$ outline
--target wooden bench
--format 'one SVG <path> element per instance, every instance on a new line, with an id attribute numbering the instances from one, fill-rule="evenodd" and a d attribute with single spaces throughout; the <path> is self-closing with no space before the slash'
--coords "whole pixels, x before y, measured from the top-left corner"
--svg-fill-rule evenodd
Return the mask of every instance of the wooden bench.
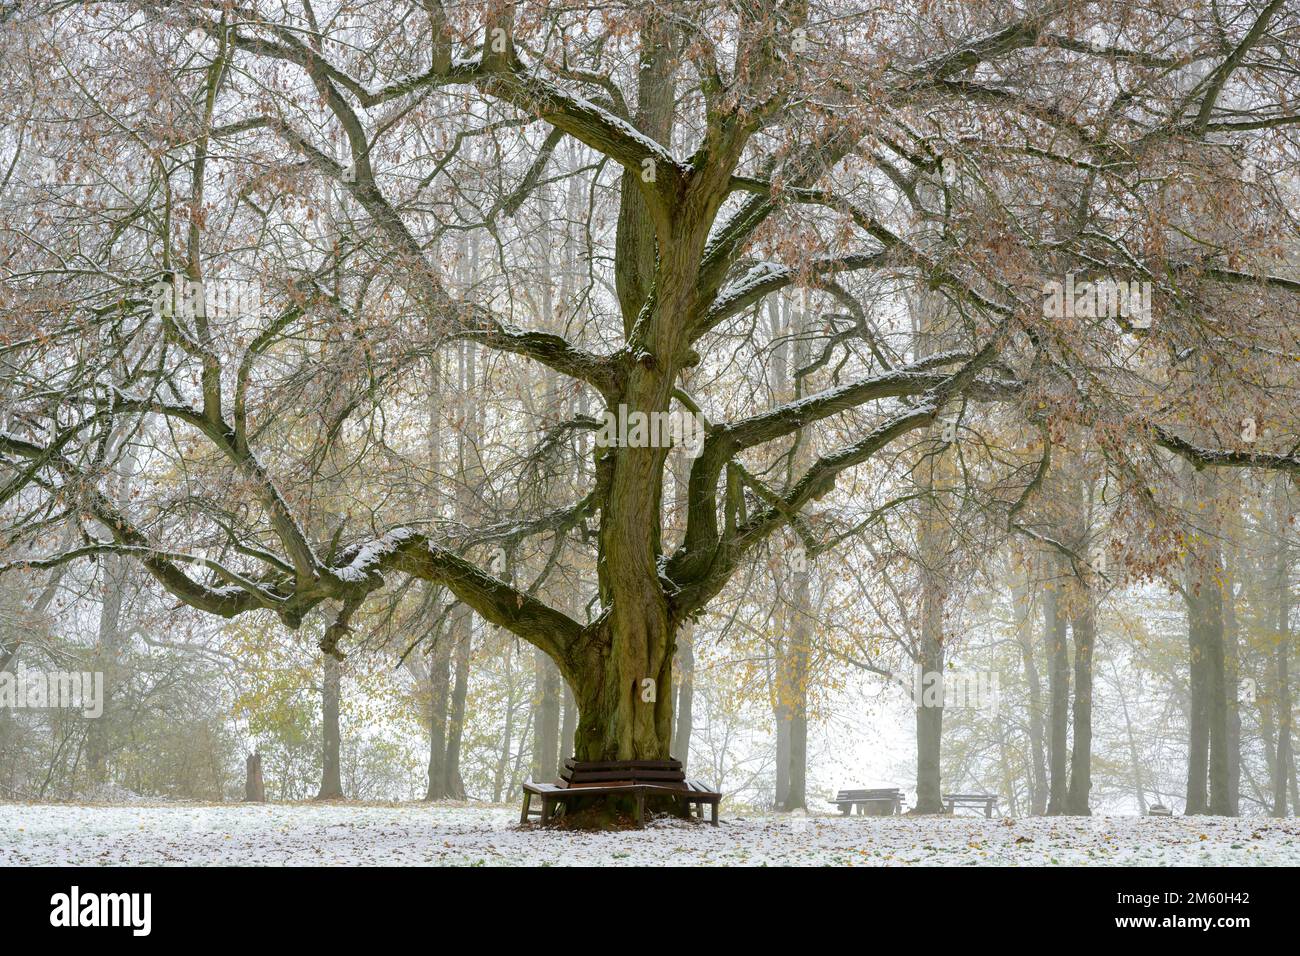
<path id="1" fill-rule="evenodd" d="M 551 821 L 557 806 L 563 808 L 570 797 L 630 795 L 635 799 L 635 816 L 638 825 L 643 825 L 646 797 L 672 797 L 682 817 L 689 817 L 692 805 L 696 808 L 698 818 L 703 820 L 705 803 L 711 807 L 711 823 L 716 826 L 721 795 L 701 782 L 687 779 L 679 761 L 641 761 L 585 762 L 568 759 L 559 779 L 554 785 L 528 781 L 523 784 L 523 804 L 520 820 L 521 825 L 527 823 L 530 816 L 539 816 L 541 824 Z M 532 809 L 532 796 L 539 796 L 541 807 Z"/>
<path id="2" fill-rule="evenodd" d="M 859 807 L 859 814 L 879 816 L 892 815 L 900 812 L 903 801 L 903 794 L 898 788 L 879 789 L 841 790 L 831 802 L 837 805 L 842 815 L 849 816 L 854 806 Z"/>
<path id="3" fill-rule="evenodd" d="M 942 797 L 946 810 L 946 814 L 953 815 L 957 806 L 966 807 L 982 808 L 986 818 L 991 818 L 997 803 L 997 795 L 985 794 L 947 794 Z"/>

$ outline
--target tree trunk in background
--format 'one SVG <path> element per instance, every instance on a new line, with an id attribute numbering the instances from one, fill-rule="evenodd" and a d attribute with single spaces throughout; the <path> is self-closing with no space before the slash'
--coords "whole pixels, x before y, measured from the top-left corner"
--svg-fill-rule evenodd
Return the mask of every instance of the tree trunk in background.
<path id="1" fill-rule="evenodd" d="M 1127 702 L 1127 698 L 1122 681 L 1116 678 L 1115 683 L 1125 725 L 1126 740 L 1129 752 L 1135 798 L 1138 804 L 1140 815 L 1146 816 L 1148 810 L 1142 773 L 1142 765 L 1133 728 L 1132 719 Z M 1114 664 L 1112 660 L 1112 672 L 1114 672 Z"/>
<path id="2" fill-rule="evenodd" d="M 1227 700 L 1223 646 L 1222 600 L 1216 584 L 1207 581 L 1202 593 L 1189 600 L 1190 634 L 1189 642 L 1193 656 L 1191 722 L 1190 728 L 1187 813 L 1231 814 L 1229 778 Z"/>
<path id="3" fill-rule="evenodd" d="M 798 553 L 800 559 L 793 567 L 790 614 L 787 619 L 788 635 L 785 645 L 787 678 L 786 682 L 790 697 L 789 755 L 790 759 L 789 786 L 783 808 L 788 811 L 807 808 L 806 782 L 807 774 L 808 702 L 812 642 L 815 622 L 812 592 L 812 562 L 800 546 Z M 801 306 L 791 317 L 787 327 L 798 332 L 790 350 L 790 380 L 795 400 L 804 397 L 804 382 L 797 374 L 811 361 L 811 339 L 818 331 L 809 291 L 805 286 Z M 794 446 L 788 459 L 787 483 L 792 486 L 798 475 L 805 472 L 813 463 L 812 433 L 801 430 L 794 434 Z"/>
<path id="4" fill-rule="evenodd" d="M 10 736 L 12 732 L 11 721 L 11 709 L 6 707 L 0 707 L 0 784 L 4 789 L 7 799 L 17 795 L 14 788 L 16 778 L 17 748 L 10 743 Z M 2 674 L 4 668 L 0 668 Z"/>
<path id="5" fill-rule="evenodd" d="M 14 731 L 12 724 L 12 709 L 8 707 L 0 707 L 0 778 L 6 791 L 5 796 L 14 796 L 13 790 L 16 774 L 18 748 L 12 744 L 10 738 Z M 0 674 L 5 673 L 15 659 L 22 642 L 20 636 L 4 634 L 0 639 Z"/>
<path id="6" fill-rule="evenodd" d="M 468 607 L 461 606 L 458 625 L 453 629 L 458 638 L 455 655 L 455 676 L 447 728 L 448 743 L 445 764 L 445 793 L 451 799 L 464 800 L 466 796 L 463 780 L 460 772 L 460 758 L 465 718 L 469 671 L 472 646 L 472 613 Z"/>
<path id="7" fill-rule="evenodd" d="M 103 576 L 103 588 L 97 640 L 93 660 L 92 670 L 103 673 L 103 711 L 99 717 L 87 723 L 86 753 L 88 778 L 92 785 L 100 785 L 108 781 L 107 758 L 112 745 L 113 713 L 111 702 L 117 682 L 118 660 L 121 653 L 121 620 L 124 598 L 126 561 L 118 554 L 105 554 L 100 559 Z"/>
<path id="8" fill-rule="evenodd" d="M 1216 498 L 1217 487 L 1213 479 L 1192 473 L 1188 476 L 1187 499 L 1205 518 L 1205 527 L 1195 530 L 1186 555 L 1184 595 L 1188 617 L 1190 672 L 1189 743 L 1186 813 L 1229 814 L 1228 706 L 1225 670 L 1223 594 L 1221 585 L 1222 557 L 1217 541 L 1218 529 Z"/>
<path id="9" fill-rule="evenodd" d="M 503 664 L 507 687 L 505 705 L 505 717 L 501 743 L 494 772 L 493 789 L 493 803 L 501 803 L 506 786 L 506 777 L 510 762 L 515 710 L 515 685 L 511 677 L 511 643 L 506 643 Z"/>
<path id="10" fill-rule="evenodd" d="M 1010 724 L 1005 711 L 1000 711 L 996 716 L 998 723 L 998 756 L 1002 791 L 1005 797 L 1008 815 L 1014 819 L 1021 815 L 1010 757 L 1009 730 Z"/>
<path id="11" fill-rule="evenodd" d="M 672 751 L 673 756 L 682 763 L 683 769 L 687 768 L 689 761 L 690 744 L 693 727 L 693 708 L 695 661 L 694 657 L 693 628 L 686 626 L 678 637 L 678 670 L 676 715 Z"/>
<path id="12" fill-rule="evenodd" d="M 446 798 L 447 709 L 450 677 L 450 638 L 444 626 L 435 637 L 435 642 L 430 661 L 430 744 L 428 766 L 428 782 L 425 800 L 433 801 Z"/>
<path id="13" fill-rule="evenodd" d="M 432 665 L 430 778 L 426 799 L 466 799 L 460 764 L 472 645 L 473 613 L 467 605 L 457 603 L 448 611 Z M 450 375 L 451 417 L 457 421 L 454 459 L 448 463 L 452 473 L 454 519 L 470 525 L 479 518 L 476 491 L 482 484 L 482 469 L 477 457 L 482 426 L 477 383 L 477 346 L 471 342 L 460 342 L 450 355 L 455 367 L 444 370 L 440 362 L 432 367 L 433 383 L 439 391 L 430 400 L 430 459 L 436 475 L 441 471 L 441 434 L 439 410 L 444 399 L 441 389 L 443 381 Z M 476 281 L 479 256 L 479 239 L 462 234 L 457 245 L 456 271 L 461 289 L 468 293 Z M 453 654 L 455 669 L 452 678 Z"/>
<path id="14" fill-rule="evenodd" d="M 450 672 L 450 646 L 446 630 L 445 605 L 435 597 L 442 588 L 432 588 L 426 599 L 430 618 L 437 622 L 430 637 L 433 643 L 428 660 L 429 720 L 430 735 L 426 795 L 426 801 L 442 800 L 447 796 L 445 771 L 447 710 Z M 442 366 L 438 349 L 430 349 L 429 366 L 427 449 L 429 473 L 428 487 L 431 511 L 438 514 L 442 455 Z M 431 317 L 428 330 L 431 337 L 437 333 Z M 445 600 L 453 601 L 454 597 L 448 592 Z"/>
<path id="15" fill-rule="evenodd" d="M 1209 809 L 1212 814 L 1226 816 L 1231 815 L 1229 772 L 1228 690 L 1226 682 L 1224 640 L 1223 594 L 1217 581 L 1212 581 L 1210 587 L 1208 616 L 1209 626 L 1206 636 L 1207 647 L 1210 653 L 1209 661 L 1210 725 Z"/>
<path id="16" fill-rule="evenodd" d="M 1300 809 L 1300 778 L 1297 773 L 1295 754 L 1295 748 L 1293 744 L 1289 744 L 1287 750 L 1287 757 L 1289 768 L 1288 780 L 1291 797 L 1291 804 L 1293 813 Z"/>
<path id="17" fill-rule="evenodd" d="M 1082 444 L 1069 455 L 1068 479 L 1061 484 L 1061 503 L 1065 510 L 1065 538 L 1077 553 L 1088 553 L 1091 559 L 1082 566 L 1071 562 L 1068 571 L 1058 562 L 1063 571 L 1056 612 L 1063 638 L 1067 617 L 1073 644 L 1074 691 L 1071 712 L 1072 728 L 1068 783 L 1063 802 L 1057 801 L 1057 812 L 1079 816 L 1090 815 L 1092 722 L 1094 683 L 1094 659 L 1097 635 L 1097 590 L 1104 582 L 1104 540 L 1099 539 L 1095 526 L 1094 485 L 1088 478 L 1087 445 Z M 1097 567 L 1091 556 L 1100 549 L 1103 560 Z"/>
<path id="18" fill-rule="evenodd" d="M 478 519 L 476 492 L 483 482 L 482 467 L 477 457 L 482 433 L 482 415 L 477 399 L 477 346 L 471 342 L 462 342 L 458 357 L 461 426 L 457 433 L 455 512 L 457 519 L 469 526 Z M 473 612 L 467 605 L 459 604 L 450 612 L 448 630 L 454 655 L 454 673 L 446 731 L 447 744 L 443 779 L 445 796 L 462 801 L 466 795 L 460 767 L 469 671 L 472 654 Z M 462 261 L 462 273 L 466 288 L 470 287 L 477 273 L 478 241 L 469 242 L 467 255 Z"/>
<path id="19" fill-rule="evenodd" d="M 945 663 L 945 651 L 942 632 L 944 599 L 943 589 L 934 572 L 923 568 L 921 637 L 918 664 L 921 675 L 921 700 L 916 702 L 917 764 L 917 798 L 913 813 L 920 814 L 942 813 L 943 809 L 941 797 L 941 756 L 943 705 L 942 679 Z M 938 675 L 940 681 L 936 700 L 928 700 L 924 689 L 932 675 Z"/>
<path id="20" fill-rule="evenodd" d="M 1206 813 L 1208 809 L 1207 786 L 1209 745 L 1208 652 L 1204 645 L 1204 626 L 1200 620 L 1199 599 L 1189 595 L 1187 599 L 1189 618 L 1189 731 L 1187 781 L 1185 813 L 1189 815 Z"/>
<path id="21" fill-rule="evenodd" d="M 777 656 L 774 711 L 778 725 L 776 783 L 776 808 L 783 810 L 806 809 L 808 675 L 812 632 L 811 575 L 809 560 L 801 544 L 787 550 L 774 582 L 781 613 L 776 615 L 775 652 Z M 774 344 L 770 386 L 778 403 L 801 397 L 803 385 L 796 372 L 809 363 L 809 334 L 812 330 L 812 313 L 805 290 L 802 308 L 796 308 L 787 296 L 770 296 L 768 303 L 769 330 Z M 801 430 L 793 434 L 793 444 L 787 462 L 789 483 L 811 463 L 809 436 Z"/>
<path id="22" fill-rule="evenodd" d="M 806 560 L 801 568 L 795 571 L 787 657 L 788 663 L 786 685 L 790 698 L 788 790 L 782 808 L 787 811 L 806 808 L 807 732 L 807 700 L 811 629 L 810 569 Z"/>
<path id="23" fill-rule="evenodd" d="M 577 722 L 577 711 L 576 702 L 572 689 L 567 682 L 562 680 L 563 694 L 563 717 L 560 735 L 560 745 L 556 772 L 557 778 L 563 768 L 563 762 L 574 756 L 574 747 Z"/>
<path id="24" fill-rule="evenodd" d="M 944 620 L 952 539 L 939 498 L 953 475 L 955 456 L 950 445 L 944 443 L 943 430 L 932 430 L 933 452 L 918 466 L 916 490 L 924 495 L 919 502 L 916 564 L 920 587 L 919 630 L 915 650 L 915 663 L 920 669 L 921 700 L 916 701 L 917 761 L 916 804 L 912 812 L 918 814 L 940 813 L 944 810 L 941 798 L 943 702 L 942 682 L 946 655 Z M 943 335 L 951 320 L 948 301 L 924 287 L 909 298 L 915 358 L 925 358 L 942 350 Z M 934 679 L 938 680 L 937 700 L 926 698 L 925 687 Z"/>
<path id="25" fill-rule="evenodd" d="M 1064 611 L 1061 590 L 1063 583 L 1058 562 L 1050 558 L 1045 564 L 1057 572 L 1043 591 L 1044 623 L 1044 637 L 1049 663 L 1049 687 L 1050 701 L 1049 724 L 1049 795 L 1047 813 L 1053 815 L 1064 813 L 1067 807 L 1068 793 L 1067 768 L 1070 671 L 1069 652 L 1067 642 L 1067 619 Z"/>
<path id="26" fill-rule="evenodd" d="M 510 755 L 508 749 L 504 755 L 505 765 L 510 766 L 510 773 L 507 779 L 504 799 L 508 802 L 515 798 L 516 789 L 523 781 L 525 776 L 522 769 L 524 754 L 524 748 L 521 744 L 514 756 L 512 763 L 509 759 Z M 525 711 L 524 727 L 520 736 L 521 740 L 527 739 L 531 734 L 531 707 Z M 512 711 L 511 718 L 515 715 Z M 513 723 L 512 719 L 507 723 Z M 509 737 L 507 737 L 507 749 Z"/>
<path id="27" fill-rule="evenodd" d="M 1274 568 L 1273 587 L 1276 603 L 1276 643 L 1274 651 L 1275 710 L 1277 730 L 1277 745 L 1275 749 L 1272 786 L 1273 816 L 1281 818 L 1287 816 L 1287 800 L 1288 778 L 1293 775 L 1292 728 L 1292 708 L 1289 677 L 1290 636 L 1290 578 L 1288 536 L 1289 530 L 1289 504 L 1287 496 L 1287 478 L 1281 477 L 1274 480 L 1273 493 Z"/>
<path id="28" fill-rule="evenodd" d="M 1234 502 L 1228 536 L 1231 551 L 1225 556 L 1223 575 L 1223 604 L 1224 658 L 1226 721 L 1227 797 L 1228 815 L 1239 816 L 1241 767 L 1240 656 L 1239 624 L 1236 611 L 1236 580 L 1239 563 L 1239 541 L 1242 532 L 1239 507 Z"/>
<path id="29" fill-rule="evenodd" d="M 322 755 L 322 774 L 320 788 L 316 799 L 332 799 L 344 797 L 340 773 L 340 708 L 342 663 L 331 654 L 323 654 L 322 709 L 323 742 Z"/>
<path id="30" fill-rule="evenodd" d="M 88 777 L 92 785 L 104 784 L 108 779 L 107 760 L 112 749 L 115 726 L 113 702 L 114 691 L 119 681 L 124 640 L 122 619 L 128 570 L 125 560 L 119 555 L 109 553 L 99 558 L 103 576 L 103 589 L 97 641 L 93 657 L 92 671 L 103 673 L 102 711 L 99 717 L 88 722 L 86 744 Z M 127 450 L 123 455 L 118 474 L 114 478 L 114 497 L 119 508 L 126 510 L 130 504 L 130 485 L 137 468 L 137 461 L 133 452 Z"/>
<path id="31" fill-rule="evenodd" d="M 262 803 L 266 801 L 265 790 L 260 752 L 255 752 L 246 758 L 246 782 L 244 802 L 257 802 Z"/>
<path id="32" fill-rule="evenodd" d="M 530 776 L 537 781 L 553 779 L 562 760 L 568 756 L 560 753 L 560 735 L 563 683 L 558 666 L 543 650 L 533 648 L 534 677 Z M 571 243 L 553 236 L 550 217 L 545 214 L 557 205 L 548 184 L 540 183 L 534 195 L 540 218 L 537 235 L 539 244 L 538 281 L 540 288 L 540 327 L 563 334 L 563 323 L 556 322 L 552 260 L 557 246 L 565 253 Z M 558 372 L 548 367 L 542 371 L 543 393 L 543 418 L 548 423 L 559 420 L 572 411 L 562 391 Z M 558 506 L 555 475 L 541 478 L 540 496 L 550 505 Z M 555 606 L 566 613 L 573 613 L 567 594 L 547 595 Z M 561 292 L 562 301 L 566 301 L 570 277 L 566 269 L 562 276 L 565 287 Z M 569 490 L 566 486 L 558 497 L 567 501 Z M 564 563 L 563 549 L 557 563 Z"/>
<path id="33" fill-rule="evenodd" d="M 776 761 L 775 772 L 774 805 L 777 809 L 785 806 L 789 795 L 790 748 L 790 734 L 791 726 L 787 708 L 778 700 L 776 707 Z M 775 693 L 780 694 L 779 687 Z"/>
<path id="34" fill-rule="evenodd" d="M 560 761 L 559 748 L 561 705 L 561 678 L 557 667 L 547 654 L 539 649 L 534 649 L 534 694 L 533 739 L 531 772 L 534 780 L 544 781 L 554 772 Z"/>
<path id="35" fill-rule="evenodd" d="M 776 733 L 774 807 L 779 810 L 787 806 L 790 794 L 792 720 L 793 716 L 788 677 L 788 631 L 793 613 L 791 606 L 782 593 L 782 573 L 788 566 L 788 561 L 778 564 L 773 581 L 775 606 L 773 651 L 774 665 L 771 681 L 772 702 Z M 769 332 L 773 345 L 770 388 L 778 402 L 793 396 L 790 378 L 791 368 L 789 338 L 793 327 L 791 306 L 787 294 L 768 296 L 767 305 Z"/>
<path id="36" fill-rule="evenodd" d="M 1032 815 L 1039 816 L 1046 812 L 1048 787 L 1045 755 L 1041 681 L 1035 655 L 1028 588 L 1017 582 L 1013 596 L 1016 618 L 1016 637 L 1020 647 L 1027 688 L 1028 726 L 1030 742 L 1030 807 Z"/>
<path id="37" fill-rule="evenodd" d="M 1089 799 L 1091 784 L 1091 724 L 1093 693 L 1093 660 L 1096 636 L 1096 609 L 1091 587 L 1083 587 L 1077 601 L 1078 605 L 1071 622 L 1075 653 L 1074 658 L 1075 685 L 1073 707 L 1073 745 L 1071 755 L 1070 779 L 1066 807 L 1067 814 L 1083 816 L 1090 815 Z"/>

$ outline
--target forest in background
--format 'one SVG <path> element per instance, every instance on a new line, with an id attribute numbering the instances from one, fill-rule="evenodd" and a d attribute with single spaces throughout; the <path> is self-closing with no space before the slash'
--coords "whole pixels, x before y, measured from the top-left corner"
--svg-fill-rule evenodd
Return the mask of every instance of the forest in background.
<path id="1" fill-rule="evenodd" d="M 81 799 L 123 790 L 145 798 L 236 800 L 244 794 L 244 758 L 259 751 L 270 798 L 516 800 L 523 779 L 550 779 L 568 755 L 676 756 L 740 807 L 819 810 L 836 785 L 902 785 L 933 811 L 940 789 L 996 793 L 1010 814 L 1175 811 L 1294 814 L 1296 411 L 1296 10 L 1284 3 L 783 3 L 426 3 L 6 5 L 0 71 L 0 670 L 103 672 L 105 713 L 0 708 L 0 797 L 19 800 Z M 1049 283 L 1077 275 L 1094 283 L 1123 275 L 1154 288 L 1152 318 L 1044 308 Z M 701 421 L 704 444 L 602 445 L 602 416 L 623 409 Z M 912 706 L 916 672 L 996 683 L 996 706 Z M 905 760 L 867 781 L 846 760 L 869 731 L 904 721 Z"/>

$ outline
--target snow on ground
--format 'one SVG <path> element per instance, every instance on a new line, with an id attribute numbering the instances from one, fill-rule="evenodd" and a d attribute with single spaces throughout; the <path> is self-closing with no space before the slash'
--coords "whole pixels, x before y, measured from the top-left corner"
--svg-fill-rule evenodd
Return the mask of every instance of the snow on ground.
<path id="1" fill-rule="evenodd" d="M 78 865 L 375 865 L 887 865 L 1300 865 L 1300 821 L 1267 819 L 1098 817 L 995 820 L 971 817 L 943 818 L 725 815 L 719 827 L 662 819 L 642 831 L 583 833 L 517 827 L 518 808 L 465 805 L 401 805 L 317 804 L 113 806 L 0 804 L 0 866 L 73 864 Z"/>

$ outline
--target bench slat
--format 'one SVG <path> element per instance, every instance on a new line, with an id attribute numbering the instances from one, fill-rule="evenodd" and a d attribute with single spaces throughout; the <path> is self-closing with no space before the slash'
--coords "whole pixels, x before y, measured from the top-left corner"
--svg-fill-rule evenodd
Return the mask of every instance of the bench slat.
<path id="1" fill-rule="evenodd" d="M 721 798 L 721 793 L 713 790 L 712 788 L 697 780 L 686 781 L 691 791 L 703 798 Z"/>
<path id="2" fill-rule="evenodd" d="M 642 760 L 598 762 L 586 761 L 577 761 L 572 758 L 567 758 L 564 765 L 566 769 L 589 770 L 601 771 L 606 770 L 634 769 L 657 770 L 681 770 L 682 766 L 680 761 L 676 760 L 658 761 Z"/>
<path id="3" fill-rule="evenodd" d="M 901 791 L 897 790 L 858 790 L 854 791 L 839 791 L 836 798 L 853 799 L 867 799 L 891 797 L 900 795 Z"/>
<path id="4" fill-rule="evenodd" d="M 991 818 L 997 804 L 998 796 L 991 794 L 944 794 L 941 799 L 949 813 L 954 813 L 957 807 L 983 809 L 985 818 Z"/>
<path id="5" fill-rule="evenodd" d="M 872 788 L 870 789 L 847 789 L 838 791 L 835 798 L 827 801 L 838 806 L 842 815 L 848 816 L 857 806 L 865 815 L 890 815 L 900 812 L 904 802 L 903 794 L 900 788 Z"/>
<path id="6" fill-rule="evenodd" d="M 553 784 L 541 783 L 535 783 L 531 781 L 527 781 L 522 784 L 522 788 L 529 792 L 539 794 L 555 792 L 562 792 L 566 789 Z"/>
<path id="7" fill-rule="evenodd" d="M 560 776 L 571 783 L 616 780 L 679 781 L 685 780 L 684 773 L 680 770 L 604 770 L 600 771 L 588 770 L 565 770 Z"/>

